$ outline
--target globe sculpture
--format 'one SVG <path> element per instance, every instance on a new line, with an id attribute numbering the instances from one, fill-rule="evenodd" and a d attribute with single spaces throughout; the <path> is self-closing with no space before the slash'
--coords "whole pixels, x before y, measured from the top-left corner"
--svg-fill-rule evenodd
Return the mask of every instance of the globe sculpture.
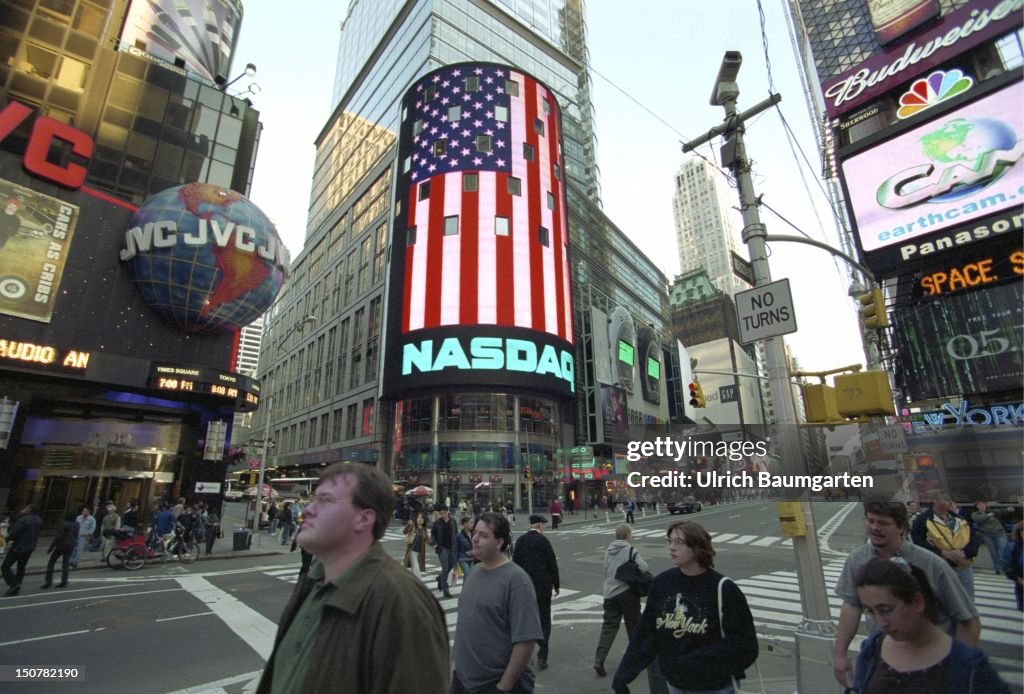
<path id="1" fill-rule="evenodd" d="M 946 123 L 939 129 L 922 136 L 920 140 L 922 154 L 941 168 L 946 168 L 952 164 L 958 164 L 973 171 L 980 171 L 984 169 L 986 157 L 992 157 L 994 152 L 1012 150 L 1018 140 L 1012 128 L 1003 122 L 989 118 L 957 118 Z M 945 195 L 933 197 L 931 202 L 945 202 L 969 195 L 993 182 L 1014 164 L 997 162 L 992 171 L 992 175 L 981 182 L 957 186 Z"/>
<path id="2" fill-rule="evenodd" d="M 239 193 L 212 184 L 193 183 L 167 189 L 149 198 L 134 214 L 121 256 L 145 302 L 166 321 L 192 333 L 216 333 L 240 329 L 260 316 L 269 308 L 281 289 L 287 269 L 288 255 L 272 223 L 259 208 Z"/>

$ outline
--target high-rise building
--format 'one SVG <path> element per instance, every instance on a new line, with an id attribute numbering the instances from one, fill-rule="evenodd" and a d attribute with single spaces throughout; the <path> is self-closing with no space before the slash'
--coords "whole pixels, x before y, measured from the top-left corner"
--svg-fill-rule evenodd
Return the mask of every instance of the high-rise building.
<path id="1" fill-rule="evenodd" d="M 729 186 L 723 174 L 702 158 L 693 157 L 684 162 L 675 178 L 675 191 L 673 197 L 673 206 L 680 270 L 682 274 L 703 269 L 713 284 L 729 297 L 746 288 L 733 273 L 732 254 L 740 255 L 740 240 L 734 210 L 736 194 Z"/>
<path id="2" fill-rule="evenodd" d="M 196 497 L 196 482 L 222 482 L 225 469 L 223 441 L 235 412 L 258 407 L 259 385 L 234 367 L 239 330 L 271 304 L 288 264 L 270 221 L 241 195 L 248 192 L 261 125 L 251 103 L 224 92 L 242 5 L 235 0 L 191 0 L 187 3 L 115 0 L 69 0 L 46 2 L 0 1 L 0 107 L 6 127 L 0 141 L 0 198 L 3 202 L 3 229 L 0 253 L 0 386 L 5 397 L 0 409 L 0 513 L 37 502 L 47 525 L 57 525 L 66 510 L 101 499 L 139 500 L 147 513 L 153 498 Z M 206 232 L 213 223 L 237 229 L 217 245 Z M 201 16 L 206 30 L 188 31 Z"/>
<path id="3" fill-rule="evenodd" d="M 616 328 L 630 325 L 630 349 L 641 356 L 624 367 L 635 406 L 629 414 L 622 398 L 621 424 L 667 419 L 663 346 L 668 335 L 666 279 L 600 211 L 584 24 L 580 0 L 544 2 L 354 1 L 343 25 L 334 90 L 336 107 L 319 136 L 304 250 L 295 258 L 293 277 L 269 315 L 260 372 L 269 395 L 272 438 L 278 443 L 272 463 L 293 470 L 336 460 L 376 461 L 399 480 L 437 485 L 438 497 L 471 494 L 477 487 L 493 497 L 520 502 L 526 466 L 532 470 L 535 500 L 549 499 L 563 484 L 583 494 L 584 478 L 592 494 L 604 494 L 614 455 L 600 425 L 603 386 L 584 370 L 592 361 L 592 305 L 605 324 L 596 326 L 604 384 L 612 383 L 608 316 L 621 306 Z M 431 129 L 449 127 L 463 116 L 450 102 L 415 118 L 417 100 L 403 105 L 403 96 L 428 73 L 458 89 L 461 103 L 485 114 L 459 130 L 460 144 L 450 159 L 457 161 L 465 195 L 495 195 L 487 186 L 510 165 L 540 174 L 521 187 L 531 213 L 544 221 L 555 206 L 560 224 L 567 218 L 572 263 L 559 270 L 558 247 L 564 240 L 554 226 L 519 227 L 507 231 L 496 217 L 488 228 L 446 211 L 440 218 L 411 222 L 408 208 L 414 202 L 401 195 L 396 207 L 392 192 L 415 190 L 439 210 L 441 202 L 429 191 L 409 187 L 409 175 L 434 176 L 433 170 L 420 171 L 412 155 L 399 153 L 399 136 L 418 137 L 436 158 L 456 137 L 443 138 Z M 425 351 L 445 344 L 444 360 L 435 351 L 431 366 L 458 359 L 449 338 L 470 339 L 469 334 L 438 334 L 389 355 L 385 343 L 413 324 L 387 322 L 385 302 L 405 300 L 385 295 L 391 263 L 411 259 L 403 284 L 426 281 L 422 304 L 407 307 L 417 315 L 416 330 L 445 330 L 458 317 L 477 316 L 475 326 L 501 326 L 512 308 L 510 330 L 530 328 L 531 334 L 482 336 L 518 349 L 552 319 L 554 341 L 568 345 L 576 368 L 570 372 L 557 345 L 561 381 L 556 388 L 548 377 L 434 379 L 414 391 L 395 387 L 383 374 L 424 367 Z M 479 246 L 461 246 L 483 263 L 490 247 L 501 259 L 506 237 L 516 244 L 515 264 L 529 259 L 542 285 L 528 292 L 517 271 L 478 274 L 471 265 L 438 274 L 439 267 L 417 265 L 435 247 L 448 249 L 478 239 Z M 551 115 L 539 100 L 518 141 L 475 131 L 506 114 L 484 107 L 484 92 L 505 108 L 546 93 Z M 480 85 L 438 70 L 451 65 L 470 63 L 493 79 L 493 69 L 512 70 L 524 76 L 513 92 L 480 90 L 481 99 L 461 100 Z M 514 146 L 498 174 L 462 161 L 463 149 Z M 564 473 L 575 442 L 595 444 L 595 459 L 575 479 Z M 515 210 L 520 204 L 509 180 L 496 193 Z M 473 302 L 449 292 L 454 283 L 479 290 Z M 571 288 L 549 304 L 545 286 Z M 446 177 L 444 208 L 459 198 Z M 296 327 L 313 315 L 315 329 L 298 332 Z M 404 130 L 431 121 L 422 134 Z M 562 130 L 560 139 L 551 130 L 554 123 Z"/>

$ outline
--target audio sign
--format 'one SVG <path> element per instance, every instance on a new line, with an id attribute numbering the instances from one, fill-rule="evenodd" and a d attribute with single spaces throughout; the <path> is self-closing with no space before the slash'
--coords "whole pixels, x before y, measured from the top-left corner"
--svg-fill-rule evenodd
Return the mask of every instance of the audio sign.
<path id="1" fill-rule="evenodd" d="M 39 368 L 68 369 L 78 371 L 84 371 L 88 366 L 90 353 L 71 349 L 64 349 L 53 346 L 0 338 L 0 359 L 15 362 L 21 365 Z"/>
<path id="2" fill-rule="evenodd" d="M 260 386 L 259 382 L 241 374 L 226 372 L 204 367 L 192 367 L 164 364 L 154 365 L 149 385 L 156 389 L 208 395 L 235 402 L 239 411 L 251 411 L 258 408 L 260 396 Z"/>

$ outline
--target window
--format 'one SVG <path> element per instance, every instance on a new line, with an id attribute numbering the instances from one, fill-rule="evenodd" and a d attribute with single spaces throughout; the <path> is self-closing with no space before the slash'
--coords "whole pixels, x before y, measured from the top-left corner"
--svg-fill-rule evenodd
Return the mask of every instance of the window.
<path id="1" fill-rule="evenodd" d="M 555 164 L 553 168 L 554 172 L 554 175 L 557 180 L 561 180 L 561 167 L 557 164 Z"/>
<path id="2" fill-rule="evenodd" d="M 521 180 L 518 178 L 510 176 L 507 180 L 507 191 L 509 194 L 518 196 L 521 195 Z"/>
<path id="3" fill-rule="evenodd" d="M 523 143 L 523 156 L 525 160 L 530 161 L 535 161 L 535 148 L 531 145 L 527 143 Z"/>
<path id="4" fill-rule="evenodd" d="M 550 102 L 546 99 L 542 99 L 542 107 L 545 114 L 549 114 L 551 111 Z"/>
<path id="5" fill-rule="evenodd" d="M 549 247 L 549 230 L 542 225 L 538 227 L 538 239 L 542 246 Z"/>
<path id="6" fill-rule="evenodd" d="M 505 92 L 511 96 L 519 96 L 519 83 L 513 80 L 507 80 L 505 84 Z"/>
<path id="7" fill-rule="evenodd" d="M 356 435 L 357 415 L 357 409 L 358 405 L 353 403 L 347 406 L 346 411 L 346 439 L 354 439 Z"/>
<path id="8" fill-rule="evenodd" d="M 434 156 L 441 157 L 445 156 L 446 152 L 447 140 L 443 138 L 434 142 L 433 147 L 433 152 Z"/>
<path id="9" fill-rule="evenodd" d="M 408 173 L 411 168 L 411 157 L 407 157 L 403 160 L 402 171 L 404 173 Z"/>
<path id="10" fill-rule="evenodd" d="M 449 107 L 448 112 L 448 121 L 458 121 L 461 117 L 461 106 L 457 105 Z"/>
<path id="11" fill-rule="evenodd" d="M 463 192 L 473 192 L 479 190 L 479 181 L 478 174 L 466 173 L 463 177 Z"/>
<path id="12" fill-rule="evenodd" d="M 495 120 L 504 122 L 508 122 L 508 108 L 500 105 L 495 105 L 494 112 Z"/>
<path id="13" fill-rule="evenodd" d="M 547 206 L 549 210 L 555 210 L 555 197 L 552 192 L 547 192 Z"/>
<path id="14" fill-rule="evenodd" d="M 540 135 L 544 135 L 544 121 L 538 117 L 534 122 L 534 129 L 536 133 Z"/>
<path id="15" fill-rule="evenodd" d="M 423 122 L 420 118 L 413 122 L 413 136 L 418 135 L 423 129 Z"/>
<path id="16" fill-rule="evenodd" d="M 430 183 L 431 182 L 427 181 L 420 184 L 418 194 L 418 200 L 422 201 L 429 198 L 430 192 Z"/>
<path id="17" fill-rule="evenodd" d="M 490 152 L 492 148 L 492 140 L 491 136 L 483 135 L 478 135 L 476 138 L 476 150 L 479 152 Z"/>
<path id="18" fill-rule="evenodd" d="M 509 217 L 497 216 L 495 219 L 495 234 L 498 236 L 509 236 Z"/>
<path id="19" fill-rule="evenodd" d="M 425 88 L 424 97 L 425 101 L 429 101 L 433 99 L 436 92 L 435 87 L 432 85 Z"/>
<path id="20" fill-rule="evenodd" d="M 407 246 L 411 246 L 415 245 L 417 236 L 417 226 L 413 226 L 407 229 L 407 237 L 406 242 Z"/>
<path id="21" fill-rule="evenodd" d="M 479 77 L 475 76 L 470 76 L 465 78 L 464 83 L 464 87 L 465 91 L 470 92 L 474 92 L 479 90 Z"/>
<path id="22" fill-rule="evenodd" d="M 444 220 L 444 235 L 449 236 L 458 235 L 459 231 L 459 218 L 457 214 L 453 216 L 446 216 Z"/>

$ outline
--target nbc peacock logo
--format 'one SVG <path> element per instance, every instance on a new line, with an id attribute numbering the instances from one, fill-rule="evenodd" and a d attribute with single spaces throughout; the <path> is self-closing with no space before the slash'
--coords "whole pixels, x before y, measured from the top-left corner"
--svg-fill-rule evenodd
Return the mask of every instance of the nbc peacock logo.
<path id="1" fill-rule="evenodd" d="M 948 71 L 937 71 L 924 78 L 916 80 L 907 91 L 899 98 L 900 107 L 897 112 L 898 119 L 906 119 L 947 100 L 970 89 L 974 84 L 973 80 L 958 69 L 953 69 Z"/>

